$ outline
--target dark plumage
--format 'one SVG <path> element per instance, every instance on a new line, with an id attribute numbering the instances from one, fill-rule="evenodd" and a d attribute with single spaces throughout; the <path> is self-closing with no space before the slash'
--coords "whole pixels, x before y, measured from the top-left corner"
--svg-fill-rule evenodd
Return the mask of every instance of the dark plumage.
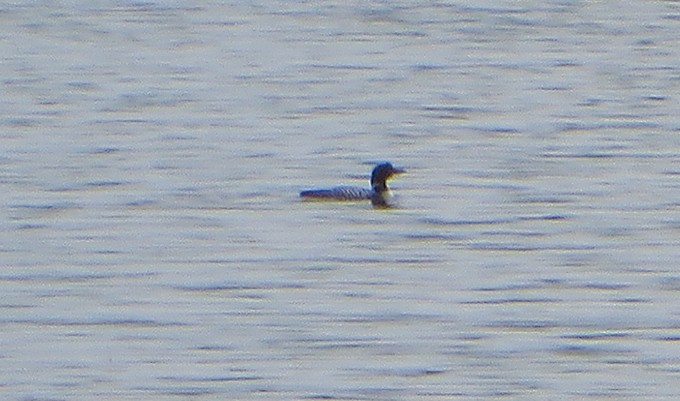
<path id="1" fill-rule="evenodd" d="M 370 200 L 375 207 L 388 207 L 390 191 L 385 182 L 395 175 L 406 172 L 402 169 L 396 168 L 389 163 L 383 163 L 378 165 L 372 170 L 371 181 L 371 189 L 357 187 L 341 186 L 328 189 L 308 190 L 300 192 L 300 197 L 307 198 L 326 200 L 349 201 Z"/>

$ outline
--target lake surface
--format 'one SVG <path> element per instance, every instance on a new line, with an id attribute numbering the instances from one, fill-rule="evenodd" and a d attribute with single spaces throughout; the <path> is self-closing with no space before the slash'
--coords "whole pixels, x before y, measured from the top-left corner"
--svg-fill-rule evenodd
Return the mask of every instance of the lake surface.
<path id="1" fill-rule="evenodd" d="M 126 0 L 63 3 L 15 2 L 0 5 L 0 185 L 0 395 L 7 400 L 619 400 L 678 400 L 680 392 L 680 3 L 672 1 L 592 2 L 565 1 L 397 2 L 139 2 Z M 375 211 L 369 203 L 301 202 L 299 190 L 338 185 L 366 185 L 374 163 L 385 159 L 409 171 L 392 182 L 399 207 Z"/>

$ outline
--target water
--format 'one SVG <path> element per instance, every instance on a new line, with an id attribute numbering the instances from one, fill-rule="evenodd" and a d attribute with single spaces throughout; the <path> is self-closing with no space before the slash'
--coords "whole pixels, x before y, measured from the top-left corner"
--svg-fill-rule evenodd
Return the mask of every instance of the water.
<path id="1" fill-rule="evenodd" d="M 460 400 L 636 399 L 675 400 L 680 396 L 680 274 L 678 270 L 680 146 L 680 4 L 660 1 L 628 2 L 624 8 L 605 2 L 261 2 L 211 3 L 104 1 L 72 4 L 8 3 L 0 6 L 1 69 L 0 236 L 0 394 L 11 400 L 225 399 Z M 392 183 L 401 206 L 387 211 L 373 210 L 369 204 L 300 203 L 297 192 L 310 186 L 365 185 L 374 161 L 388 160 L 409 170 Z"/>

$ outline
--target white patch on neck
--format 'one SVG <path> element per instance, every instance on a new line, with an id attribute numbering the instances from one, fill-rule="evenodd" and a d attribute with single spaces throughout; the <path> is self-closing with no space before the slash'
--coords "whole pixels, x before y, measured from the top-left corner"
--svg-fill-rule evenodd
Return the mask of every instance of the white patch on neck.
<path id="1" fill-rule="evenodd" d="M 391 190 L 388 189 L 382 193 L 382 197 L 387 204 L 391 206 L 393 199 L 394 201 L 394 197 L 391 191 Z"/>

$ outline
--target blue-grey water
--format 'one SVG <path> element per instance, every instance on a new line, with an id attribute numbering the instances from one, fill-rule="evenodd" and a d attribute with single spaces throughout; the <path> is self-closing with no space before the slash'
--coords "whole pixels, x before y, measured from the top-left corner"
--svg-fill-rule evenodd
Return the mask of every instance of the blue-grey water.
<path id="1" fill-rule="evenodd" d="M 3 2 L 0 11 L 0 398 L 21 401 L 95 400 L 677 400 L 680 396 L 680 3 L 673 1 L 591 2 L 583 1 L 333 1 L 149 2 L 123 0 L 84 2 Z M 409 171 L 392 182 L 400 206 L 376 211 L 367 203 L 300 202 L 299 190 L 340 184 L 365 186 L 373 164 L 386 159 Z"/>

